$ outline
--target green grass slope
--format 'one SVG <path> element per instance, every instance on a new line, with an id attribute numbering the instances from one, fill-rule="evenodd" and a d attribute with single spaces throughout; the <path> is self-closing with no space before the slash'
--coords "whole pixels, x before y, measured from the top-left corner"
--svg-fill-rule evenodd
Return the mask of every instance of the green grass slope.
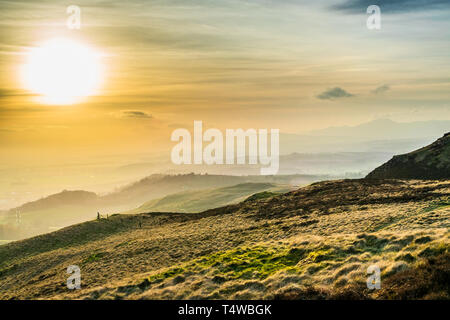
<path id="1" fill-rule="evenodd" d="M 201 212 L 213 208 L 223 206 L 241 201 L 251 195 L 265 191 L 269 192 L 278 193 L 286 192 L 291 189 L 287 186 L 283 186 L 270 183 L 245 183 L 232 186 L 214 189 L 199 190 L 182 192 L 169 195 L 160 199 L 156 199 L 145 203 L 137 209 L 130 211 L 130 213 L 139 213 L 156 211 L 165 212 Z"/>

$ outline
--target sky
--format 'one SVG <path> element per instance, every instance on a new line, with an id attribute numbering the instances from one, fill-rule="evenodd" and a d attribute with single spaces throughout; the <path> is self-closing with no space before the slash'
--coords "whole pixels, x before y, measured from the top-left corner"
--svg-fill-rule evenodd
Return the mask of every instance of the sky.
<path id="1" fill-rule="evenodd" d="M 381 11 L 381 30 L 369 30 L 366 25 L 368 7 L 372 1 L 360 0 L 320 1 L 280 0 L 226 0 L 204 1 L 197 0 L 65 1 L 14 1 L 0 1 L 0 152 L 2 164 L 64 158 L 81 158 L 104 154 L 132 154 L 140 152 L 159 152 L 173 145 L 169 137 L 176 128 L 192 128 L 194 120 L 202 120 L 205 127 L 224 128 L 279 128 L 281 133 L 300 133 L 332 126 L 355 125 L 381 118 L 389 118 L 400 122 L 450 119 L 450 2 L 441 0 L 412 0 L 378 1 Z M 99 52 L 103 69 L 99 89 L 83 101 L 68 105 L 49 105 L 38 101 L 35 94 L 24 86 L 20 71 L 32 49 L 53 38 L 73 39 Z M 77 30 L 68 29 L 66 7 L 77 4 L 81 9 L 81 28 Z"/>

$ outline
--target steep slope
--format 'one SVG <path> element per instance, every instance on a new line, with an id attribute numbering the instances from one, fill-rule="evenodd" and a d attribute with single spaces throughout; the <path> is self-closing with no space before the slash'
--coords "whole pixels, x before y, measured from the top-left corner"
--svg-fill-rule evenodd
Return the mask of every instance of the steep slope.
<path id="1" fill-rule="evenodd" d="M 134 299 L 143 298 L 162 299 L 236 298 L 247 299 L 276 298 L 286 299 L 325 298 L 449 298 L 448 256 L 450 245 L 450 181 L 342 180 L 321 182 L 284 194 L 247 200 L 241 203 L 197 213 L 147 213 L 135 215 L 117 215 L 76 225 L 48 234 L 0 246 L 0 299 L 34 299 L 38 298 L 59 299 Z M 381 268 L 382 289 L 374 292 L 366 288 L 367 268 L 374 263 Z M 77 265 L 81 268 L 82 286 L 81 290 L 69 291 L 65 285 L 68 276 L 66 270 L 69 265 Z"/>
<path id="2" fill-rule="evenodd" d="M 389 161 L 368 174 L 366 178 L 373 179 L 384 179 L 388 178 L 395 179 L 450 179 L 450 133 L 448 133 L 430 145 L 404 155 L 395 156 Z"/>

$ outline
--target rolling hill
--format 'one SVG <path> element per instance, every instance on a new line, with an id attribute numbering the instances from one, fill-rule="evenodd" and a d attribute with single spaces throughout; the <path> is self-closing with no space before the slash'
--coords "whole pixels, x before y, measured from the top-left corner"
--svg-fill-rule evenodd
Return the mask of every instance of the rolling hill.
<path id="1" fill-rule="evenodd" d="M 65 191 L 28 203 L 16 208 L 0 213 L 0 240 L 16 240 L 56 230 L 74 224 L 95 218 L 98 211 L 102 215 L 109 215 L 120 212 L 132 210 L 152 200 L 162 198 L 172 194 L 179 194 L 169 199 L 183 201 L 185 206 L 190 201 L 189 208 L 195 211 L 204 210 L 237 201 L 244 196 L 251 194 L 251 186 L 246 190 L 245 186 L 220 190 L 216 195 L 210 194 L 202 200 L 195 202 L 196 196 L 194 190 L 225 188 L 240 184 L 253 183 L 260 184 L 258 188 L 255 184 L 255 193 L 266 189 L 260 189 L 270 184 L 295 185 L 304 185 L 313 181 L 324 180 L 326 176 L 304 175 L 254 176 L 239 176 L 187 174 L 167 175 L 155 174 L 128 185 L 108 194 L 100 195 L 85 191 Z M 172 206 L 160 207 L 177 211 L 182 207 L 174 202 Z M 179 193 L 185 193 L 180 199 Z M 221 200 L 220 193 L 225 196 Z M 240 196 L 239 192 L 244 192 Z"/>
<path id="2" fill-rule="evenodd" d="M 289 191 L 292 187 L 273 184 L 271 183 L 246 183 L 232 186 L 214 189 L 199 190 L 182 192 L 169 195 L 160 199 L 156 199 L 145 203 L 136 209 L 130 211 L 126 213 L 160 212 L 199 212 L 216 207 L 219 207 L 245 200 L 248 196 L 264 192 L 279 193 Z"/>
<path id="3" fill-rule="evenodd" d="M 368 174 L 366 178 L 373 179 L 384 179 L 388 178 L 399 179 L 450 179 L 450 133 L 448 133 L 433 143 L 427 146 L 412 152 L 403 155 L 395 156 L 389 161 Z"/>
<path id="4" fill-rule="evenodd" d="M 138 214 L 116 215 L 75 225 L 47 234 L 0 246 L 0 299 L 267 299 L 450 299 L 450 196 L 450 181 L 431 181 L 373 180 L 363 179 L 319 182 L 284 194 L 251 197 L 243 202 L 198 213 L 163 213 L 153 212 Z M 66 288 L 67 268 L 70 264 L 80 266 L 82 280 L 81 289 L 72 291 Z M 367 267 L 377 265 L 381 271 L 381 290 L 369 290 L 366 285 Z"/>

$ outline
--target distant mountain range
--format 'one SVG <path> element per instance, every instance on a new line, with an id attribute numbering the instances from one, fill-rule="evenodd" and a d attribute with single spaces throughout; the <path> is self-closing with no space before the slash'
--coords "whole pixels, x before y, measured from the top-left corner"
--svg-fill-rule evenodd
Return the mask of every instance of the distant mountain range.
<path id="1" fill-rule="evenodd" d="M 397 122 L 387 119 L 380 119 L 354 126 L 340 126 L 311 131 L 304 134 L 280 134 L 280 144 L 281 154 L 287 154 L 295 152 L 305 153 L 328 152 L 384 152 L 396 154 L 404 153 L 430 143 L 448 131 L 450 127 L 450 120 L 434 121 L 402 122 Z"/>
<path id="2" fill-rule="evenodd" d="M 367 178 L 376 179 L 396 178 L 397 179 L 450 179 L 450 132 L 433 143 L 418 150 L 402 155 L 395 156 L 388 162 L 377 168 L 368 175 Z"/>
<path id="3" fill-rule="evenodd" d="M 323 152 L 319 153 L 293 153 L 286 155 L 281 155 L 279 159 L 280 165 L 278 175 L 306 174 L 311 175 L 328 175 L 337 178 L 342 178 L 346 177 L 353 178 L 363 177 L 374 168 L 378 166 L 391 158 L 395 154 L 392 152 Z M 174 165 L 168 166 L 162 171 L 166 174 L 177 174 L 189 172 L 200 173 L 208 173 L 212 175 L 259 175 L 261 165 L 251 165 L 247 164 L 233 165 L 193 165 L 188 165 L 178 166 Z M 149 172 L 154 164 L 142 162 L 131 165 L 122 166 L 118 169 L 121 173 L 126 172 L 136 175 L 137 172 Z"/>
<path id="4" fill-rule="evenodd" d="M 313 136 L 356 137 L 373 140 L 381 140 L 385 139 L 389 140 L 400 139 L 414 139 L 428 137 L 441 136 L 450 129 L 450 120 L 442 120 L 407 122 L 398 122 L 387 119 L 378 119 L 369 122 L 354 126 L 345 126 L 331 127 L 324 129 L 312 131 L 309 133 Z"/>

